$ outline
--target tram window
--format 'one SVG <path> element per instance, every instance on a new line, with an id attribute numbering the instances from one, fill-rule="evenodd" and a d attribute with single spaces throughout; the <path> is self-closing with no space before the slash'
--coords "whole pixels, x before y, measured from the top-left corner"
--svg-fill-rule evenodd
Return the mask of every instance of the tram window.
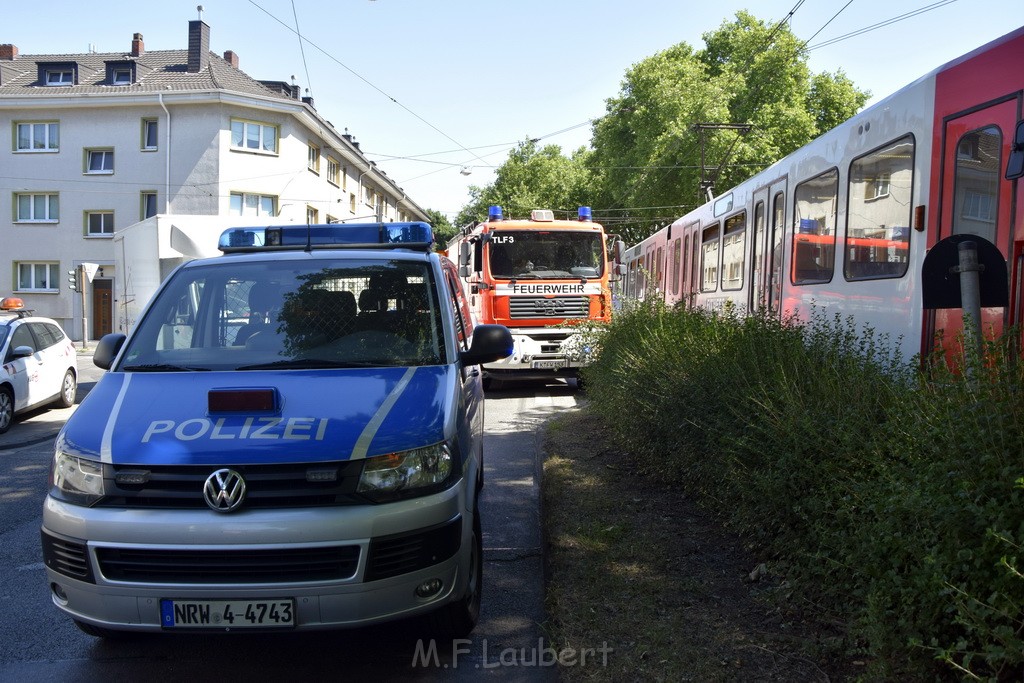
<path id="1" fill-rule="evenodd" d="M 716 223 L 711 227 L 705 228 L 702 234 L 701 257 L 702 281 L 701 292 L 714 292 L 718 286 L 719 251 L 720 233 L 720 226 Z"/>
<path id="2" fill-rule="evenodd" d="M 909 245 L 911 233 L 914 139 L 908 135 L 853 161 L 850 168 L 848 195 L 847 229 L 844 250 L 844 276 L 850 280 L 902 277 L 907 271 L 909 263 Z"/>
<path id="3" fill-rule="evenodd" d="M 838 169 L 833 169 L 798 185 L 795 189 L 792 280 L 793 284 L 803 284 L 830 281 L 834 268 L 838 187 Z"/>
<path id="4" fill-rule="evenodd" d="M 763 305 L 763 295 L 761 291 L 763 280 L 763 255 L 759 250 L 764 248 L 765 222 L 765 209 L 763 200 L 755 204 L 753 221 L 754 225 L 751 250 L 751 283 L 749 305 L 752 311 L 760 310 Z"/>
<path id="5" fill-rule="evenodd" d="M 671 273 L 671 295 L 678 295 L 680 275 L 681 238 L 677 237 L 674 241 L 672 250 Z"/>
<path id="6" fill-rule="evenodd" d="M 725 224 L 725 232 L 722 249 L 722 290 L 737 290 L 742 288 L 745 251 L 746 217 L 745 211 L 726 219 Z"/>
<path id="7" fill-rule="evenodd" d="M 654 267 L 654 284 L 659 293 L 663 293 L 664 289 L 663 247 L 658 247 L 656 251 Z"/>
<path id="8" fill-rule="evenodd" d="M 770 229 L 769 241 L 771 245 L 770 258 L 770 264 L 768 274 L 770 279 L 769 284 L 770 298 L 769 302 L 770 310 L 774 313 L 779 312 L 781 304 L 782 272 L 783 262 L 783 236 L 785 197 L 784 193 L 780 192 L 775 194 L 773 201 L 772 219 Z"/>
<path id="9" fill-rule="evenodd" d="M 998 205 L 998 184 L 1000 180 L 1002 139 L 1001 130 L 994 125 L 965 134 L 958 142 L 952 229 L 952 234 L 975 234 L 992 242 L 996 241 L 996 220 Z"/>

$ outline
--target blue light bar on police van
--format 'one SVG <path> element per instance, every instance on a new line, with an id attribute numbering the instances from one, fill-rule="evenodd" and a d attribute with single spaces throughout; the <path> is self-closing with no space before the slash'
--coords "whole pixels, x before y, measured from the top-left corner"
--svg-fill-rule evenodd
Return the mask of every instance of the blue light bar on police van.
<path id="1" fill-rule="evenodd" d="M 431 225 L 421 222 L 393 222 L 389 223 L 345 223 L 230 228 L 222 232 L 218 246 L 223 253 L 255 251 L 324 248 L 407 248 L 428 250 L 434 241 Z"/>
<path id="2" fill-rule="evenodd" d="M 587 206 L 582 206 L 578 208 L 578 217 L 579 221 L 592 221 L 592 214 L 591 207 Z"/>

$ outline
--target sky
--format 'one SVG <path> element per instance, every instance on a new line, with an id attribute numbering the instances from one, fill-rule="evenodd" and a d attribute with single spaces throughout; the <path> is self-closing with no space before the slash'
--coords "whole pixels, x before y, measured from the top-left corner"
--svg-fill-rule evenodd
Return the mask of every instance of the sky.
<path id="1" fill-rule="evenodd" d="M 682 41 L 701 49 L 704 35 L 733 20 L 737 11 L 746 10 L 770 25 L 787 19 L 793 33 L 808 44 L 811 71 L 843 72 L 877 101 L 948 61 L 1024 25 L 1022 0 L 701 0 L 203 0 L 201 18 L 210 26 L 211 51 L 219 55 L 230 49 L 239 56 L 241 69 L 257 80 L 295 81 L 313 99 L 318 112 L 339 131 L 352 133 L 364 152 L 422 208 L 440 211 L 451 220 L 469 200 L 468 186 L 487 186 L 510 149 L 526 138 L 560 146 L 565 154 L 590 142 L 592 121 L 605 113 L 606 100 L 618 96 L 627 70 L 644 59 Z M 196 0 L 166 0 L 126 5 L 119 0 L 43 0 L 40 8 L 29 2 L 5 2 L 0 42 L 14 44 L 21 55 L 129 51 L 133 33 L 142 33 L 146 50 L 187 49 L 188 22 L 200 17 Z"/>

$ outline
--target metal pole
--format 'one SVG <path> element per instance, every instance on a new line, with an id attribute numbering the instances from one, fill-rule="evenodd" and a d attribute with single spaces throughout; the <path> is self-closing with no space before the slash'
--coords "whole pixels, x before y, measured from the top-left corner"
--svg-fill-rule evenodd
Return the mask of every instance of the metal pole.
<path id="1" fill-rule="evenodd" d="M 79 281 L 81 284 L 80 289 L 82 309 L 82 348 L 87 349 L 87 328 L 86 303 L 85 282 L 86 284 L 86 273 L 84 265 L 79 265 Z"/>
<path id="2" fill-rule="evenodd" d="M 980 272 L 985 267 L 978 263 L 976 242 L 965 240 L 958 245 L 959 266 L 954 269 L 960 276 L 961 298 L 964 320 L 965 354 L 970 347 L 976 353 L 979 360 L 982 355 L 981 308 L 980 299 Z"/>

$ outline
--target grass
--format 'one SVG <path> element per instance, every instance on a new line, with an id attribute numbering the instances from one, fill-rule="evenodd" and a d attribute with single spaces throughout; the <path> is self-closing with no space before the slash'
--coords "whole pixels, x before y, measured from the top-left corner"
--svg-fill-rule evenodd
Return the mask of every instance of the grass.
<path id="1" fill-rule="evenodd" d="M 895 356 L 888 341 L 837 317 L 817 315 L 810 326 L 731 314 L 641 307 L 618 316 L 594 345 L 601 350 L 586 375 L 589 401 L 583 424 L 557 425 L 550 432 L 545 484 L 550 549 L 552 631 L 568 644 L 607 640 L 616 649 L 616 662 L 605 670 L 568 671 L 567 676 L 595 680 L 775 677 L 778 671 L 808 680 L 828 670 L 830 678 L 1020 680 L 1024 677 L 1024 368 L 1012 353 L 1020 344 L 1013 332 L 988 343 L 984 356 L 952 369 L 938 357 L 923 366 Z M 761 563 L 769 569 L 768 580 L 746 585 L 741 579 Z M 784 667 L 807 666 L 799 675 Z"/>

